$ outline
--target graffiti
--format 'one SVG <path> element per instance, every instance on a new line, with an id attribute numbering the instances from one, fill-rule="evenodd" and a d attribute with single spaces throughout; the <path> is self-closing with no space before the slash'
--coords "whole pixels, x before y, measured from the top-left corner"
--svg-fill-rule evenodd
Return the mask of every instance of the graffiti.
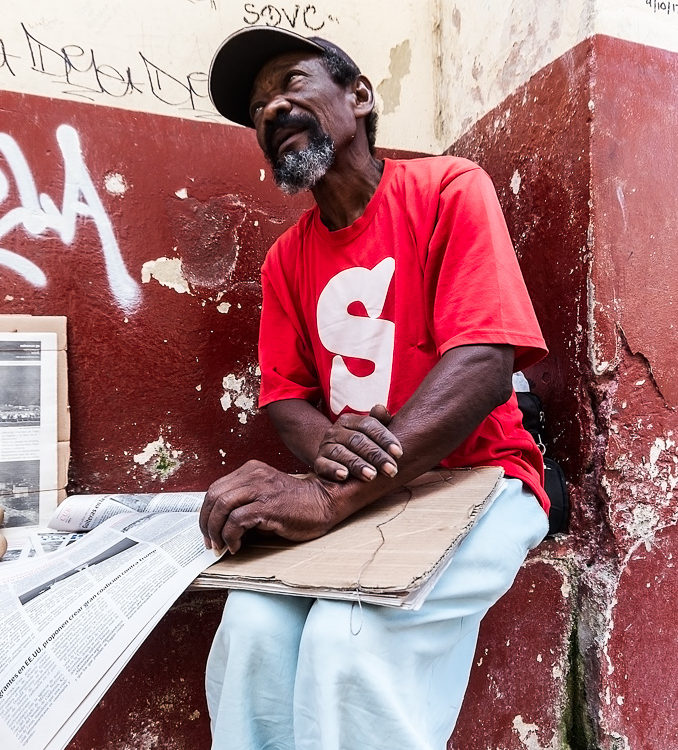
<path id="1" fill-rule="evenodd" d="M 138 51 L 132 63 L 114 66 L 100 60 L 96 50 L 76 44 L 52 45 L 37 36 L 21 23 L 26 49 L 24 57 L 9 53 L 4 40 L 0 39 L 0 77 L 4 72 L 15 77 L 18 64 L 28 64 L 33 73 L 47 77 L 63 86 L 62 93 L 91 101 L 101 97 L 118 98 L 149 95 L 169 106 L 189 111 L 200 117 L 218 117 L 208 103 L 207 73 L 196 71 L 185 74 L 175 74 L 155 63 L 143 51 Z"/>
<path id="2" fill-rule="evenodd" d="M 298 4 L 293 5 L 293 10 L 287 10 L 283 7 L 270 4 L 266 4 L 258 10 L 254 3 L 245 3 L 244 8 L 245 15 L 242 20 L 249 25 L 263 25 L 275 27 L 286 24 L 294 30 L 298 25 L 312 31 L 319 31 L 325 26 L 327 21 L 337 21 L 333 16 L 327 15 L 324 19 L 319 16 L 317 8 L 313 5 L 302 6 Z"/>
<path id="3" fill-rule="evenodd" d="M 38 193 L 31 170 L 17 142 L 8 133 L 0 133 L 0 155 L 5 161 L 8 174 L 0 169 L 0 208 L 7 200 L 10 190 L 8 175 L 13 179 L 20 204 L 0 215 L 0 242 L 16 228 L 22 227 L 30 236 L 39 237 L 51 230 L 57 234 L 65 245 L 71 245 L 75 237 L 78 217 L 90 218 L 98 230 L 110 289 L 123 310 L 130 311 L 136 306 L 139 296 L 139 288 L 126 269 L 110 221 L 96 190 L 84 161 L 77 132 L 67 124 L 57 127 L 56 136 L 64 162 L 64 184 L 61 208 L 57 207 L 53 199 L 46 193 Z M 34 286 L 43 287 L 48 283 L 44 272 L 35 263 L 12 251 L 0 247 L 0 264 L 14 271 Z"/>
<path id="4" fill-rule="evenodd" d="M 9 56 L 6 50 L 5 45 L 2 39 L 0 39 L 0 68 L 6 68 L 12 76 L 16 75 L 9 61 Z"/>
<path id="5" fill-rule="evenodd" d="M 652 8 L 655 13 L 659 12 L 669 14 L 678 12 L 678 2 L 671 2 L 664 0 L 645 0 L 646 5 Z"/>

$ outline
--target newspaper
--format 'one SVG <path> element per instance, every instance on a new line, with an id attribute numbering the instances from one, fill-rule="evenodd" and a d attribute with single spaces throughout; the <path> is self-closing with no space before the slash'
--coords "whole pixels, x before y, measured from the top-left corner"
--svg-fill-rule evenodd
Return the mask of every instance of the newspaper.
<path id="1" fill-rule="evenodd" d="M 110 517 L 95 529 L 71 543 L 36 557 L 0 565 L 0 745 L 5 750 L 62 750 L 152 628 L 197 575 L 215 560 L 214 552 L 205 549 L 195 512 L 129 513 Z"/>
<path id="2" fill-rule="evenodd" d="M 204 492 L 166 492 L 160 493 L 72 495 L 59 505 L 49 521 L 49 527 L 62 532 L 84 532 L 94 528 L 112 516 L 133 511 L 143 513 L 176 512 L 196 512 L 200 509 L 205 496 Z"/>
<path id="3" fill-rule="evenodd" d="M 5 526 L 3 530 L 11 544 L 13 540 L 26 540 L 29 530 L 45 524 L 56 506 L 59 486 L 58 467 L 57 392 L 58 345 L 56 332 L 0 332 L 0 503 L 5 509 Z"/>

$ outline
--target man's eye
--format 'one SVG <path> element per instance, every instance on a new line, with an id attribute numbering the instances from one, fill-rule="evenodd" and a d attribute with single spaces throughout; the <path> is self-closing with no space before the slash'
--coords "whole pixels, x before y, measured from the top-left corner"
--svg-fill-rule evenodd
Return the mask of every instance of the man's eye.
<path id="1" fill-rule="evenodd" d="M 285 77 L 285 85 L 288 86 L 293 83 L 297 82 L 297 81 L 302 79 L 303 75 L 300 71 L 290 71 Z"/>
<path id="2" fill-rule="evenodd" d="M 256 103 L 251 106 L 250 111 L 250 118 L 253 120 L 258 113 L 263 109 L 263 104 L 261 103 Z"/>

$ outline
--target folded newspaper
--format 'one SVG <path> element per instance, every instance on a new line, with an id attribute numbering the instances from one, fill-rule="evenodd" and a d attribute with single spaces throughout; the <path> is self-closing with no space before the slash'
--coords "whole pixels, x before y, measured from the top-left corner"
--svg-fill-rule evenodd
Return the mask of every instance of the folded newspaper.
<path id="1" fill-rule="evenodd" d="M 29 560 L 0 563 L 0 746 L 4 750 L 62 750 L 155 625 L 194 578 L 215 559 L 212 551 L 205 550 L 195 512 L 127 513 L 110 518 L 73 543 Z"/>

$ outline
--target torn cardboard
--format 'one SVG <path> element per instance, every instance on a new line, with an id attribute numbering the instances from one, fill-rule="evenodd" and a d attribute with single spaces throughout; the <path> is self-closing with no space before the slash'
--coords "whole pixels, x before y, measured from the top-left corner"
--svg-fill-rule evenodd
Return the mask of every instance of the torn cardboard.
<path id="1" fill-rule="evenodd" d="M 417 609 L 451 559 L 455 549 L 493 501 L 502 484 L 503 470 L 497 466 L 429 472 L 406 486 L 365 508 L 321 538 L 302 543 L 293 543 L 275 538 L 260 538 L 246 546 L 233 556 L 226 556 L 205 571 L 195 582 L 195 587 L 244 589 L 327 598 L 345 599 Z"/>

